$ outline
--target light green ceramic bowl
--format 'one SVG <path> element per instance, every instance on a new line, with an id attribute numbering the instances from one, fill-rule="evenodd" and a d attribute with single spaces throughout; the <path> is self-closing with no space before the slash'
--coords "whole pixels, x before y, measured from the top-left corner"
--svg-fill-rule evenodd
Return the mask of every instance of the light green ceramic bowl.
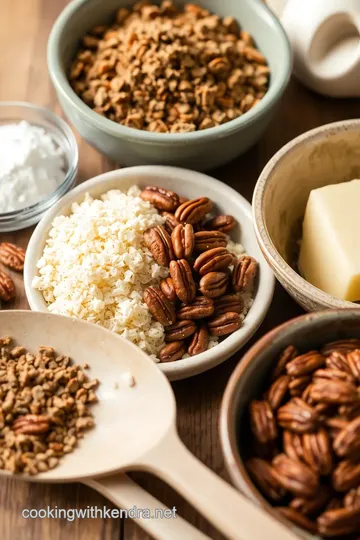
<path id="1" fill-rule="evenodd" d="M 277 104 L 287 85 L 291 70 L 291 49 L 284 31 L 277 19 L 261 0 L 203 0 L 201 4 L 221 16 L 232 15 L 239 21 L 242 27 L 251 33 L 260 49 L 267 58 L 271 71 L 271 81 L 269 90 L 259 104 L 241 117 L 220 126 L 197 132 L 174 134 L 152 133 L 122 126 L 103 117 L 91 110 L 75 93 L 70 86 L 67 79 L 67 71 L 80 40 L 89 29 L 96 25 L 108 22 L 118 7 L 132 5 L 136 0 L 73 0 L 64 10 L 56 21 L 50 36 L 48 46 L 48 68 L 64 112 L 80 133 L 82 137 L 104 154 L 123 165 L 158 164 L 177 165 L 188 168 L 203 170 L 224 164 L 244 152 L 260 138 L 274 114 Z M 178 0 L 179 5 L 185 4 L 185 0 Z"/>

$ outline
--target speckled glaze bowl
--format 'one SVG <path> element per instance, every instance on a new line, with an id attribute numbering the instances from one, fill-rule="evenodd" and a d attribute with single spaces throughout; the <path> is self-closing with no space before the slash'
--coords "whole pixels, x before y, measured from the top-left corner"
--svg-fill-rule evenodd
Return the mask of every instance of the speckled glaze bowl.
<path id="1" fill-rule="evenodd" d="M 301 235 L 301 228 L 307 201 L 311 190 L 331 184 L 335 184 L 360 178 L 360 120 L 350 120 L 325 125 L 305 133 L 288 143 L 270 160 L 259 177 L 253 196 L 253 216 L 257 240 L 264 255 L 279 281 L 293 298 L 307 311 L 315 311 L 331 308 L 360 307 L 354 303 L 340 300 L 316 288 L 300 276 L 297 269 L 297 260 Z M 338 209 L 345 212 L 347 209 Z"/>
<path id="2" fill-rule="evenodd" d="M 222 402 L 220 414 L 220 437 L 225 463 L 230 476 L 235 486 L 253 501 L 299 533 L 299 537 L 313 540 L 317 537 L 296 528 L 278 514 L 253 483 L 244 466 L 244 460 L 248 457 L 249 441 L 249 431 L 246 412 L 248 405 L 251 400 L 260 396 L 268 384 L 268 376 L 277 361 L 280 353 L 290 344 L 294 345 L 301 352 L 319 348 L 324 343 L 339 339 L 352 338 L 360 338 L 360 309 L 346 309 L 344 310 L 330 310 L 304 315 L 287 322 L 266 334 L 244 355 L 232 374 L 227 385 Z"/>
<path id="3" fill-rule="evenodd" d="M 135 129 L 120 125 L 96 113 L 81 100 L 72 89 L 67 78 L 67 72 L 80 40 L 88 30 L 94 26 L 108 22 L 119 7 L 133 5 L 138 0 L 73 0 L 65 8 L 55 23 L 48 42 L 48 65 L 50 76 L 55 87 L 59 101 L 67 117 L 75 126 L 83 138 L 104 154 L 123 165 L 147 165 L 151 164 L 174 165 L 199 170 L 207 170 L 225 163 L 241 154 L 258 141 L 264 132 L 275 112 L 277 104 L 286 88 L 291 71 L 292 63 L 291 48 L 283 28 L 275 16 L 262 0 L 201 0 L 200 4 L 221 16 L 233 16 L 238 19 L 242 27 L 251 33 L 260 49 L 267 57 L 271 71 L 271 78 L 269 90 L 259 104 L 241 117 L 217 127 L 190 133 L 169 134 L 165 133 L 154 133 Z M 187 0 L 179 0 L 175 2 L 181 7 Z"/>

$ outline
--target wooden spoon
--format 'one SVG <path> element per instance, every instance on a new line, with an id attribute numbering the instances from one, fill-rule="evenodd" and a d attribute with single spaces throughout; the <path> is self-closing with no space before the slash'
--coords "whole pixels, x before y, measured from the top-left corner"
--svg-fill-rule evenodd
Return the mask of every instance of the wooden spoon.
<path id="1" fill-rule="evenodd" d="M 175 427 L 176 413 L 175 397 L 169 382 L 153 361 L 135 345 L 100 327 L 67 317 L 26 311 L 0 311 L 1 335 L 11 335 L 17 342 L 30 350 L 36 350 L 39 345 L 53 346 L 58 353 L 71 356 L 76 363 L 90 365 L 89 376 L 98 378 L 101 383 L 97 391 L 100 402 L 92 408 L 97 426 L 88 432 L 73 453 L 66 455 L 59 466 L 45 473 L 32 477 L 21 475 L 21 479 L 49 482 L 85 482 L 128 470 L 145 470 L 157 475 L 176 489 L 225 535 L 234 540 L 263 540 L 265 535 L 268 540 L 292 540 L 297 537 L 274 518 L 251 503 L 231 486 L 211 471 L 191 454 L 180 440 Z M 124 381 L 124 374 L 131 372 L 136 384 L 132 388 Z"/>

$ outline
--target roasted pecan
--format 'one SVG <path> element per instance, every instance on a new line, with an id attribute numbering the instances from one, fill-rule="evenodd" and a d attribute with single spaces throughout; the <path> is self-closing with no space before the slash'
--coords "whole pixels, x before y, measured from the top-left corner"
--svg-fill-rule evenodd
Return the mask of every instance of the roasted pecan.
<path id="1" fill-rule="evenodd" d="M 191 304 L 182 306 L 177 313 L 177 317 L 182 320 L 195 319 L 202 319 L 211 316 L 214 312 L 214 303 L 212 299 L 201 296 L 197 296 Z"/>
<path id="2" fill-rule="evenodd" d="M 277 411 L 277 417 L 279 425 L 283 428 L 298 433 L 305 433 L 314 431 L 316 429 L 318 421 L 318 414 L 315 409 L 300 398 L 294 397 Z"/>
<path id="3" fill-rule="evenodd" d="M 275 470 L 278 474 L 281 485 L 287 490 L 299 496 L 308 497 L 314 497 L 319 486 L 319 478 L 315 471 L 303 463 L 297 461 L 293 461 L 284 454 L 278 454 L 273 460 L 272 464 Z"/>
<path id="4" fill-rule="evenodd" d="M 343 405 L 339 407 L 339 413 L 342 417 L 346 417 L 349 421 L 360 416 L 360 402 L 348 405 Z"/>
<path id="5" fill-rule="evenodd" d="M 280 356 L 278 361 L 272 373 L 272 380 L 275 380 L 277 377 L 286 372 L 286 367 L 287 363 L 297 356 L 297 350 L 291 345 L 289 345 L 283 352 Z"/>
<path id="6" fill-rule="evenodd" d="M 202 220 L 211 210 L 213 205 L 212 201 L 206 197 L 200 197 L 195 199 L 189 200 L 180 205 L 175 212 L 175 216 L 180 222 L 193 224 L 198 222 Z"/>
<path id="7" fill-rule="evenodd" d="M 204 227 L 208 230 L 217 230 L 226 234 L 227 234 L 236 227 L 236 221 L 234 217 L 230 215 L 219 215 L 206 222 Z"/>
<path id="8" fill-rule="evenodd" d="M 286 507 L 277 507 L 276 510 L 281 513 L 282 516 L 289 520 L 296 525 L 301 528 L 303 528 L 312 533 L 317 533 L 317 527 L 316 523 L 305 516 L 299 512 L 292 508 Z"/>
<path id="9" fill-rule="evenodd" d="M 8 301 L 15 297 L 16 292 L 15 285 L 13 281 L 9 275 L 4 272 L 0 272 L 0 300 L 4 301 Z"/>
<path id="10" fill-rule="evenodd" d="M 312 433 L 307 433 L 303 435 L 303 453 L 305 462 L 320 475 L 327 475 L 331 472 L 333 464 L 329 437 L 325 429 L 319 429 L 319 431 Z"/>
<path id="11" fill-rule="evenodd" d="M 310 405 L 314 405 L 317 403 L 311 398 L 311 394 L 312 384 L 308 384 L 304 390 L 302 396 L 301 396 L 304 401 Z M 311 380 L 311 377 L 310 378 Z"/>
<path id="12" fill-rule="evenodd" d="M 155 287 L 148 287 L 144 292 L 143 298 L 148 307 L 149 310 L 157 321 L 158 321 L 164 326 L 169 326 L 175 323 L 176 319 L 175 311 L 173 305 L 163 293 L 161 290 Z"/>
<path id="13" fill-rule="evenodd" d="M 334 351 L 339 352 L 343 354 L 347 354 L 347 353 L 356 349 L 360 349 L 360 339 L 353 338 L 355 339 L 347 339 L 339 340 L 332 342 L 328 343 L 322 347 L 321 352 L 324 356 L 330 356 Z"/>
<path id="14" fill-rule="evenodd" d="M 196 286 L 192 274 L 191 269 L 188 263 L 185 259 L 181 259 L 177 261 L 171 261 L 169 268 L 170 274 L 173 280 L 174 285 L 176 293 L 178 297 L 182 302 L 186 304 L 190 304 L 194 300 L 196 292 Z"/>
<path id="15" fill-rule="evenodd" d="M 354 377 L 350 374 L 344 371 L 330 368 L 325 369 L 320 369 L 316 370 L 313 374 L 313 381 L 315 382 L 320 379 L 336 380 L 347 381 L 354 384 Z"/>
<path id="16" fill-rule="evenodd" d="M 161 211 L 161 216 L 165 217 L 166 220 L 163 226 L 165 226 L 164 227 L 168 233 L 170 235 L 177 225 L 181 224 L 180 223 L 175 217 L 175 215 L 169 212 L 163 211 L 162 213 Z"/>
<path id="17" fill-rule="evenodd" d="M 195 233 L 195 251 L 200 252 L 205 252 L 217 248 L 225 248 L 227 244 L 227 238 L 225 234 L 218 231 L 199 231 Z"/>
<path id="18" fill-rule="evenodd" d="M 256 457 L 248 459 L 245 465 L 250 475 L 264 495 L 274 501 L 279 501 L 285 496 L 285 491 L 279 481 L 277 474 L 274 469 L 269 463 L 262 459 Z"/>
<path id="19" fill-rule="evenodd" d="M 244 307 L 244 302 L 241 296 L 237 294 L 228 294 L 230 295 L 225 295 L 214 300 L 215 311 L 215 315 L 221 315 L 228 312 L 234 312 L 242 314 Z"/>
<path id="20" fill-rule="evenodd" d="M 188 353 L 191 357 L 206 351 L 208 349 L 209 339 L 209 334 L 207 328 L 205 324 L 202 324 L 196 331 L 193 336 L 188 349 Z"/>
<path id="21" fill-rule="evenodd" d="M 205 296 L 210 298 L 214 298 L 222 296 L 226 291 L 228 283 L 228 275 L 223 272 L 210 272 L 202 277 L 200 281 L 199 288 L 200 292 Z"/>
<path id="22" fill-rule="evenodd" d="M 347 361 L 349 365 L 352 374 L 358 382 L 359 380 L 360 382 L 360 350 L 358 349 L 357 349 L 347 354 Z"/>
<path id="23" fill-rule="evenodd" d="M 348 492 L 344 498 L 344 506 L 348 508 L 360 508 L 360 486 L 358 487 L 353 489 Z"/>
<path id="24" fill-rule="evenodd" d="M 347 535 L 353 533 L 360 533 L 360 508 L 351 509 L 349 508 L 340 508 L 327 511 L 320 515 L 317 519 L 318 530 L 320 534 L 326 537 L 330 537 L 337 536 L 343 538 Z"/>
<path id="25" fill-rule="evenodd" d="M 329 436 L 333 439 L 335 439 L 342 429 L 343 430 L 349 423 L 348 419 L 337 417 L 332 417 L 324 420 L 324 423 L 328 430 Z"/>
<path id="26" fill-rule="evenodd" d="M 317 369 L 325 365 L 325 357 L 316 351 L 311 351 L 304 354 L 296 357 L 286 364 L 286 370 L 289 375 L 293 377 L 298 377 L 310 374 Z"/>
<path id="27" fill-rule="evenodd" d="M 311 381 L 311 376 L 303 375 L 305 376 L 296 377 L 292 377 L 289 383 L 289 391 L 291 396 L 294 397 L 301 397 L 304 391 Z"/>
<path id="28" fill-rule="evenodd" d="M 160 286 L 161 290 L 164 294 L 171 302 L 175 302 L 177 298 L 173 280 L 171 277 L 169 277 L 162 280 L 161 279 Z"/>
<path id="29" fill-rule="evenodd" d="M 330 381 L 325 379 L 319 379 L 311 385 L 310 397 L 315 401 L 320 402 L 339 404 L 339 405 L 344 404 L 358 402 L 360 396 L 354 384 L 348 382 L 337 380 Z"/>
<path id="30" fill-rule="evenodd" d="M 232 274 L 232 284 L 234 292 L 251 292 L 253 289 L 258 269 L 258 264 L 256 260 L 251 257 L 247 256 L 243 256 L 235 262 Z"/>
<path id="31" fill-rule="evenodd" d="M 23 270 L 24 266 L 25 254 L 25 250 L 22 248 L 14 244 L 6 242 L 0 242 L 0 262 L 12 269 L 19 272 Z"/>
<path id="32" fill-rule="evenodd" d="M 27 414 L 28 415 L 20 416 L 13 422 L 12 427 L 16 434 L 36 435 L 46 433 L 50 428 L 50 421 L 48 416 L 43 415 Z"/>
<path id="33" fill-rule="evenodd" d="M 158 226 L 148 229 L 144 234 L 144 240 L 146 245 L 151 252 L 152 255 L 156 262 L 160 265 L 168 267 L 171 261 L 175 258 L 173 249 L 171 239 L 169 235 L 163 226 Z"/>
<path id="34" fill-rule="evenodd" d="M 242 323 L 243 318 L 237 313 L 233 312 L 228 312 L 221 315 L 215 317 L 209 320 L 208 325 L 210 335 L 220 337 L 234 332 L 240 328 Z"/>
<path id="35" fill-rule="evenodd" d="M 304 454 L 303 449 L 302 436 L 296 433 L 291 432 L 284 429 L 283 436 L 283 446 L 285 454 L 291 459 L 295 461 L 304 461 Z"/>
<path id="36" fill-rule="evenodd" d="M 256 440 L 263 444 L 265 444 L 276 439 L 278 434 L 275 418 L 268 402 L 264 401 L 253 400 L 250 404 L 249 408 L 250 422 L 251 429 Z"/>
<path id="37" fill-rule="evenodd" d="M 196 258 L 193 266 L 194 270 L 202 276 L 210 272 L 224 270 L 232 264 L 233 260 L 233 255 L 225 248 L 220 247 L 218 248 L 214 248 L 204 252 Z"/>
<path id="38" fill-rule="evenodd" d="M 350 460 L 343 460 L 338 464 L 333 473 L 332 478 L 332 484 L 335 490 L 341 492 L 349 491 L 351 489 L 358 487 L 360 483 L 360 463 L 356 463 Z"/>
<path id="39" fill-rule="evenodd" d="M 346 354 L 337 351 L 333 351 L 326 359 L 326 366 L 331 369 L 336 369 L 351 374 L 351 370 L 349 364 L 348 365 Z"/>
<path id="40" fill-rule="evenodd" d="M 179 204 L 179 198 L 177 194 L 172 191 L 160 187 L 154 186 L 146 186 L 139 196 L 144 200 L 149 202 L 159 210 L 164 210 L 170 212 L 175 211 Z"/>
<path id="41" fill-rule="evenodd" d="M 345 457 L 357 454 L 360 452 L 360 416 L 350 422 L 340 431 L 336 437 L 333 442 L 333 448 L 337 455 L 341 457 Z"/>
<path id="42" fill-rule="evenodd" d="M 185 259 L 190 258 L 193 252 L 195 244 L 195 239 L 193 226 L 190 224 L 180 224 L 175 227 L 171 235 L 172 244 L 175 254 L 178 259 Z"/>
<path id="43" fill-rule="evenodd" d="M 266 398 L 270 405 L 273 410 L 275 410 L 279 408 L 288 390 L 290 379 L 289 375 L 283 375 L 274 381 L 266 395 Z"/>
<path id="44" fill-rule="evenodd" d="M 196 324 L 191 320 L 181 320 L 166 328 L 165 339 L 166 342 L 180 341 L 185 339 L 193 335 L 196 330 Z"/>
<path id="45" fill-rule="evenodd" d="M 319 486 L 319 488 L 314 496 L 311 498 L 295 497 L 290 503 L 290 507 L 298 512 L 304 515 L 309 516 L 315 515 L 322 511 L 330 500 L 331 494 L 326 486 Z"/>
<path id="46" fill-rule="evenodd" d="M 186 348 L 183 341 L 175 341 L 170 343 L 169 343 L 162 348 L 159 355 L 160 362 L 169 362 L 176 361 L 182 358 L 186 352 Z"/>

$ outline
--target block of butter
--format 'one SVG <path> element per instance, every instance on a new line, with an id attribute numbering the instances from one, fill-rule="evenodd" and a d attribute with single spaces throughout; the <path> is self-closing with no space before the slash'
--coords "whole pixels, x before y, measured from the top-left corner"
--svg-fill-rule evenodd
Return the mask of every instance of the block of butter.
<path id="1" fill-rule="evenodd" d="M 360 180 L 354 180 L 349 182 L 322 187 L 311 191 L 307 205 L 303 225 L 303 235 L 301 245 L 299 261 L 299 269 L 304 278 L 318 288 L 340 299 L 351 301 L 360 301 Z"/>

